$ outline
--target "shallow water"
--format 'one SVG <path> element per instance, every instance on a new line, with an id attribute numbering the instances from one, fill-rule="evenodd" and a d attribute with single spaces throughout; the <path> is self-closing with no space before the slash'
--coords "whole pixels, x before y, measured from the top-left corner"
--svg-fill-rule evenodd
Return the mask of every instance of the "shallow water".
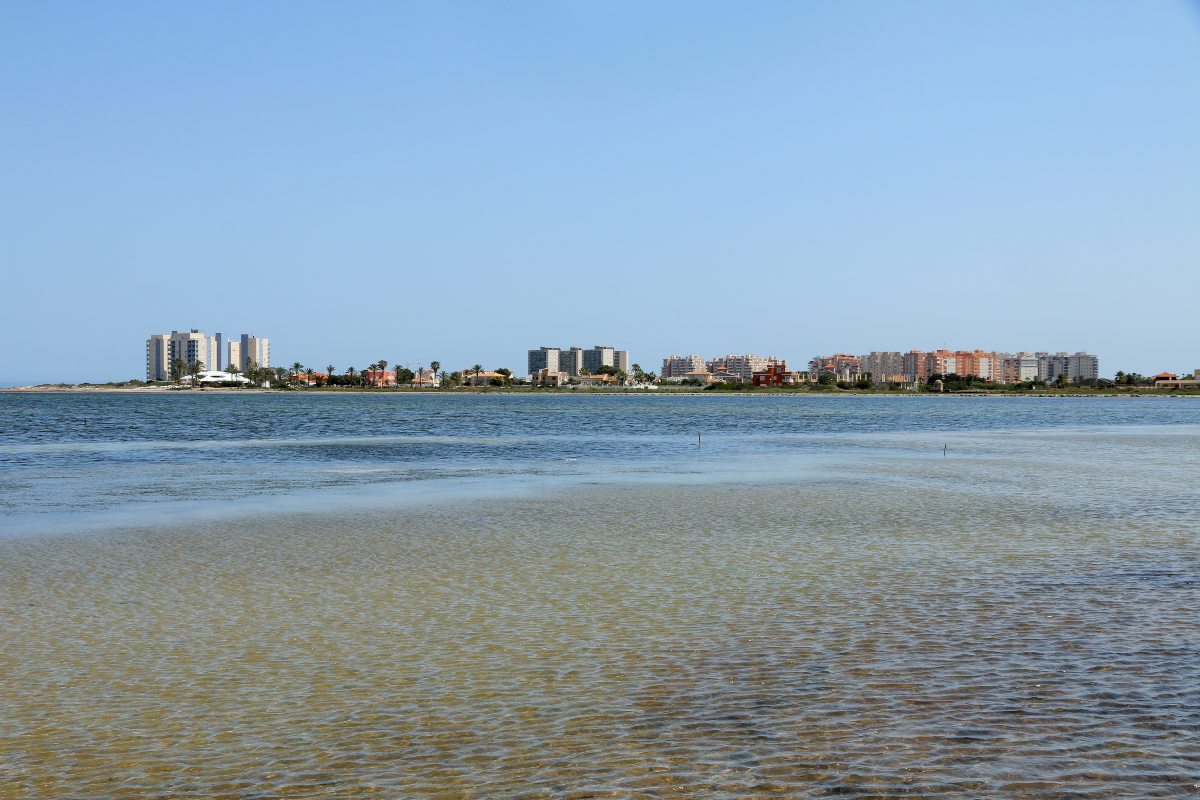
<path id="1" fill-rule="evenodd" d="M 1200 502 L 1200 433 L 1192 425 L 1138 423 L 960 430 L 943 456 L 944 431 L 893 430 L 783 436 L 769 448 L 745 453 L 732 472 L 702 463 L 685 475 L 590 474 L 525 482 L 519 492 L 484 498 L 383 492 L 321 513 L 247 513 L 216 519 L 184 514 L 178 524 L 88 533 L 13 534 L 0 542 L 0 798 L 91 797 L 809 797 L 1131 798 L 1196 796 L 1200 789 Z"/>

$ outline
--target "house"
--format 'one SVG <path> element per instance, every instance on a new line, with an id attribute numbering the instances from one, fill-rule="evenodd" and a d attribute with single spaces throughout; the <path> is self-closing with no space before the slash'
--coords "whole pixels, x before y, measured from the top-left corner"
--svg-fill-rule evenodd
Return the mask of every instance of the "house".
<path id="1" fill-rule="evenodd" d="M 432 369 L 425 368 L 417 371 L 411 382 L 411 385 L 422 388 L 435 388 L 440 386 L 440 379 Z"/>
<path id="2" fill-rule="evenodd" d="M 377 370 L 364 370 L 362 373 L 365 383 L 370 386 L 381 387 L 396 386 L 396 379 L 395 372 L 391 370 Z"/>
<path id="3" fill-rule="evenodd" d="M 561 387 L 567 383 L 569 377 L 567 373 L 544 368 L 539 370 L 531 376 L 531 382 L 534 387 L 541 386 L 556 388 Z"/>
<path id="4" fill-rule="evenodd" d="M 793 386 L 798 384 L 799 380 L 796 374 L 788 371 L 786 361 L 773 361 L 768 364 L 764 370 L 752 373 L 752 381 L 754 386 Z"/>
<path id="5" fill-rule="evenodd" d="M 507 381 L 510 376 L 503 373 L 492 371 L 485 371 L 478 373 L 464 373 L 464 381 L 467 386 L 490 386 L 493 379 L 498 379 L 502 381 Z"/>
<path id="6" fill-rule="evenodd" d="M 587 375 L 580 375 L 578 378 L 580 386 L 616 386 L 618 383 L 618 376 L 605 374 L 591 374 Z"/>

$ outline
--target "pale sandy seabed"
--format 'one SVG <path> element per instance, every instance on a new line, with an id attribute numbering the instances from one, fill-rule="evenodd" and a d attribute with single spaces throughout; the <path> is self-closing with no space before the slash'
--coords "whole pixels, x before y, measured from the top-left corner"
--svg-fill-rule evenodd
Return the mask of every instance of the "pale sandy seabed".
<path id="1" fill-rule="evenodd" d="M 1052 492 L 997 494 L 842 481 L 794 486 L 596 486 L 575 495 L 333 515 L 273 516 L 224 526 L 0 539 L 0 798 L 239 798 L 932 797 L 1009 798 L 1194 797 L 1200 789 L 1199 527 L 1169 508 L 1144 513 L 1128 503 L 1056 506 Z"/>

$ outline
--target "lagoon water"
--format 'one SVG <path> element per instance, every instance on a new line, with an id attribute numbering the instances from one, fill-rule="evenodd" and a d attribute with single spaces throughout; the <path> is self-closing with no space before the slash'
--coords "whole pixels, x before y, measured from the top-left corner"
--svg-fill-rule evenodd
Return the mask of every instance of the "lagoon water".
<path id="1" fill-rule="evenodd" d="M 1200 399 L 1098 398 L 162 394 L 0 395 L 0 798 L 283 797 L 851 797 L 1096 798 L 1196 797 L 1200 781 Z"/>

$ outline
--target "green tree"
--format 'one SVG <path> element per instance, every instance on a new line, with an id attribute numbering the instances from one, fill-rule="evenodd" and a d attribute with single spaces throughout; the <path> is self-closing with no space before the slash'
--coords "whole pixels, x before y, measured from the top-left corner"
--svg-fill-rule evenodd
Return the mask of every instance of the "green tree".
<path id="1" fill-rule="evenodd" d="M 227 367 L 226 371 L 231 375 L 235 382 L 240 372 L 240 369 L 236 363 L 232 363 Z"/>
<path id="2" fill-rule="evenodd" d="M 304 367 L 301 363 L 297 361 L 291 365 L 291 372 L 294 377 L 294 379 L 297 383 L 301 373 L 304 371 Z"/>
<path id="3" fill-rule="evenodd" d="M 482 364 L 476 364 L 471 367 L 471 369 L 476 376 L 480 375 L 483 370 Z"/>
<path id="4" fill-rule="evenodd" d="M 412 382 L 415 377 L 415 373 L 411 370 L 405 367 L 398 367 L 395 371 L 396 379 L 397 383 L 403 383 L 407 384 Z"/>
<path id="5" fill-rule="evenodd" d="M 312 385 L 313 381 L 313 377 L 315 370 L 311 367 L 307 367 L 305 371 L 308 384 Z"/>
<path id="6" fill-rule="evenodd" d="M 356 374 L 357 374 L 357 370 L 354 366 L 349 366 L 346 370 L 346 374 L 349 381 L 352 385 L 354 383 Z"/>
<path id="7" fill-rule="evenodd" d="M 439 371 L 442 364 L 439 361 L 435 360 L 430 362 L 431 370 L 436 376 Z"/>
<path id="8" fill-rule="evenodd" d="M 176 358 L 171 362 L 170 375 L 174 383 L 180 384 L 184 375 L 186 374 L 188 367 L 187 363 L 181 358 Z"/>

